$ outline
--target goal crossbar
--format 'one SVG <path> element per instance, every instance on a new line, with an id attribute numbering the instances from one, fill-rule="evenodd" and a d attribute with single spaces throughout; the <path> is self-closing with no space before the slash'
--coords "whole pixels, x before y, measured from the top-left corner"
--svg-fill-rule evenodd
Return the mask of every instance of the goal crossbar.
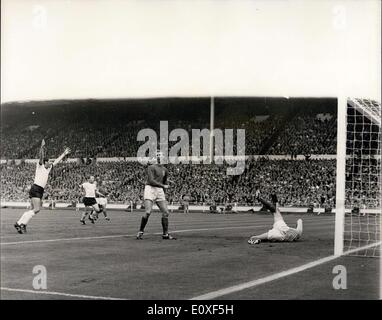
<path id="1" fill-rule="evenodd" d="M 379 103 L 378 105 L 378 102 L 371 100 L 364 100 L 352 98 L 348 98 L 347 103 L 356 110 L 360 113 L 364 115 L 366 117 L 373 123 L 378 125 L 381 126 L 381 107 Z M 364 101 L 369 101 L 367 104 L 367 108 L 366 108 L 362 105 L 366 102 Z"/>

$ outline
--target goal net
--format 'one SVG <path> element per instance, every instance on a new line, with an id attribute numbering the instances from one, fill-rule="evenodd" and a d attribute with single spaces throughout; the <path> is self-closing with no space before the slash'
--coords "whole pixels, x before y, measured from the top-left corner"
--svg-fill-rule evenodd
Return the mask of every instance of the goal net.
<path id="1" fill-rule="evenodd" d="M 346 114 L 343 119 L 338 118 L 338 122 L 345 120 L 346 134 L 346 149 L 345 154 L 337 153 L 337 157 L 345 157 L 342 161 L 338 158 L 337 165 L 344 165 L 344 181 L 342 194 L 345 198 L 337 203 L 338 214 L 342 214 L 343 232 L 343 239 L 342 252 L 358 256 L 379 257 L 381 250 L 380 246 L 381 240 L 381 137 L 381 103 L 366 99 L 346 99 Z M 343 205 L 343 208 L 338 207 Z"/>

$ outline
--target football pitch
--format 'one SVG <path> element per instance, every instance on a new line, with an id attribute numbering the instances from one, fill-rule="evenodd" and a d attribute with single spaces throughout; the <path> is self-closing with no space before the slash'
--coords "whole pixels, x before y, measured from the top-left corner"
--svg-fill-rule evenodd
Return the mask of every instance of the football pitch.
<path id="1" fill-rule="evenodd" d="M 143 240 L 136 240 L 135 236 L 140 224 L 141 212 L 108 211 L 111 221 L 106 221 L 101 214 L 99 220 L 94 224 L 80 225 L 80 213 L 73 210 L 43 210 L 28 224 L 28 233 L 19 235 L 12 226 L 25 209 L 1 209 L 1 299 L 227 299 L 232 300 L 251 299 L 379 299 L 380 274 L 379 270 L 380 258 L 365 258 L 348 256 L 333 258 L 334 215 L 285 214 L 285 221 L 292 227 L 300 217 L 304 222 L 304 232 L 301 240 L 293 243 L 263 243 L 251 246 L 246 242 L 251 235 L 262 233 L 270 229 L 274 218 L 269 214 L 238 214 L 170 213 L 170 231 L 178 240 L 161 240 L 161 213 L 153 211 Z M 32 284 L 37 274 L 33 272 L 35 266 L 45 266 L 47 275 L 47 289 L 36 290 Z M 334 289 L 333 280 L 336 276 L 332 269 L 338 265 L 345 266 L 347 273 L 346 289 Z"/>

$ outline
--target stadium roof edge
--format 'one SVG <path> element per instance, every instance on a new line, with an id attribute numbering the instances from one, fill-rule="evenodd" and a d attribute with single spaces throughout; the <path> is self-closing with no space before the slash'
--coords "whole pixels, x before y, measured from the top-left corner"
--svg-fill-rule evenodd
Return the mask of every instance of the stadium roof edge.
<path id="1" fill-rule="evenodd" d="M 114 101 L 119 102 L 125 101 L 148 100 L 173 99 L 210 99 L 211 97 L 218 98 L 236 99 L 245 98 L 253 98 L 282 99 L 334 99 L 340 97 L 337 95 L 324 95 L 320 96 L 300 95 L 293 95 L 289 96 L 281 95 L 217 95 L 213 96 L 203 95 L 197 96 L 183 95 L 166 96 L 155 95 L 151 96 L 143 96 L 125 97 L 121 97 L 113 98 L 115 97 L 85 98 L 57 99 L 53 99 L 19 100 L 1 102 L 1 105 L 22 104 L 32 104 L 36 103 L 57 104 L 69 103 L 84 102 L 110 102 Z M 349 94 L 348 98 L 353 98 L 365 100 L 371 100 L 376 101 L 380 103 L 382 99 L 376 99 L 373 97 L 350 96 Z"/>

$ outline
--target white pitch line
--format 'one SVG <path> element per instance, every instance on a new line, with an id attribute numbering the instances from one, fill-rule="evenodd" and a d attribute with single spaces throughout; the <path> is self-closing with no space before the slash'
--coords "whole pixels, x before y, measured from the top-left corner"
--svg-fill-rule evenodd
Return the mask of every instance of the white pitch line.
<path id="1" fill-rule="evenodd" d="M 191 229 L 179 230 L 175 230 L 170 232 L 173 233 L 182 233 L 189 232 L 208 231 L 232 229 L 243 229 L 252 228 L 265 227 L 269 225 L 255 225 L 251 226 L 245 225 L 247 226 L 236 226 L 226 227 L 208 228 Z M 155 235 L 163 234 L 160 232 L 156 233 L 152 233 Z"/>
<path id="2" fill-rule="evenodd" d="M 57 242 L 66 241 L 87 240 L 106 239 L 110 238 L 129 237 L 135 236 L 136 235 L 121 234 L 117 235 L 101 236 L 87 237 L 65 238 L 52 239 L 38 240 L 18 241 L 12 242 L 4 242 L 0 243 L 2 245 L 8 245 L 25 244 L 34 243 Z M 183 230 L 175 230 L 170 233 L 184 233 L 188 232 L 209 231 L 219 230 L 232 229 L 238 229 L 257 228 L 261 227 L 262 228 L 269 225 L 255 225 L 251 226 L 245 225 L 247 226 L 222 227 L 214 228 L 187 229 Z M 146 233 L 146 235 L 159 235 L 163 233 L 158 232 L 156 233 Z"/>
<path id="3" fill-rule="evenodd" d="M 87 240 L 106 239 L 111 238 L 130 237 L 134 235 L 121 234 L 116 235 L 102 236 L 86 237 L 64 238 L 53 239 L 37 240 L 18 241 L 10 242 L 0 242 L 0 245 L 8 245 L 23 244 L 33 243 L 56 242 L 66 241 Z M 265 227 L 269 227 L 269 224 L 265 225 L 241 226 L 220 227 L 216 228 L 203 228 L 197 229 L 175 230 L 170 233 L 179 233 L 189 232 L 208 231 L 218 230 L 233 229 L 243 229 L 252 228 Z M 326 224 L 329 222 L 325 221 L 318 221 L 313 227 L 317 225 Z M 148 235 L 157 235 L 162 234 L 159 232 L 157 233 L 145 233 Z"/>
<path id="4" fill-rule="evenodd" d="M 0 287 L 1 290 L 5 291 L 14 292 L 18 292 L 36 294 L 54 295 L 71 297 L 74 298 L 92 299 L 101 300 L 126 300 L 128 299 L 120 298 L 109 297 L 97 296 L 86 295 L 74 294 L 64 293 L 60 292 L 48 291 L 37 290 L 19 289 L 14 288 Z"/>
<path id="5" fill-rule="evenodd" d="M 293 268 L 265 277 L 244 283 L 214 291 L 198 296 L 192 298 L 189 300 L 208 300 L 213 299 L 229 294 L 251 288 L 282 278 L 286 277 L 293 274 L 306 270 L 331 261 L 341 257 L 347 255 L 360 251 L 374 247 L 382 244 L 382 241 L 354 249 L 344 252 L 342 256 L 334 255 L 319 259 L 315 261 Z"/>
<path id="6" fill-rule="evenodd" d="M 109 238 L 115 238 L 120 237 L 127 236 L 126 234 L 124 235 L 115 235 L 103 236 L 85 237 L 65 238 L 52 239 L 38 240 L 19 241 L 11 242 L 2 242 L 1 245 L 9 245 L 22 244 L 37 243 L 54 242 L 67 241 L 86 240 L 102 239 Z"/>

